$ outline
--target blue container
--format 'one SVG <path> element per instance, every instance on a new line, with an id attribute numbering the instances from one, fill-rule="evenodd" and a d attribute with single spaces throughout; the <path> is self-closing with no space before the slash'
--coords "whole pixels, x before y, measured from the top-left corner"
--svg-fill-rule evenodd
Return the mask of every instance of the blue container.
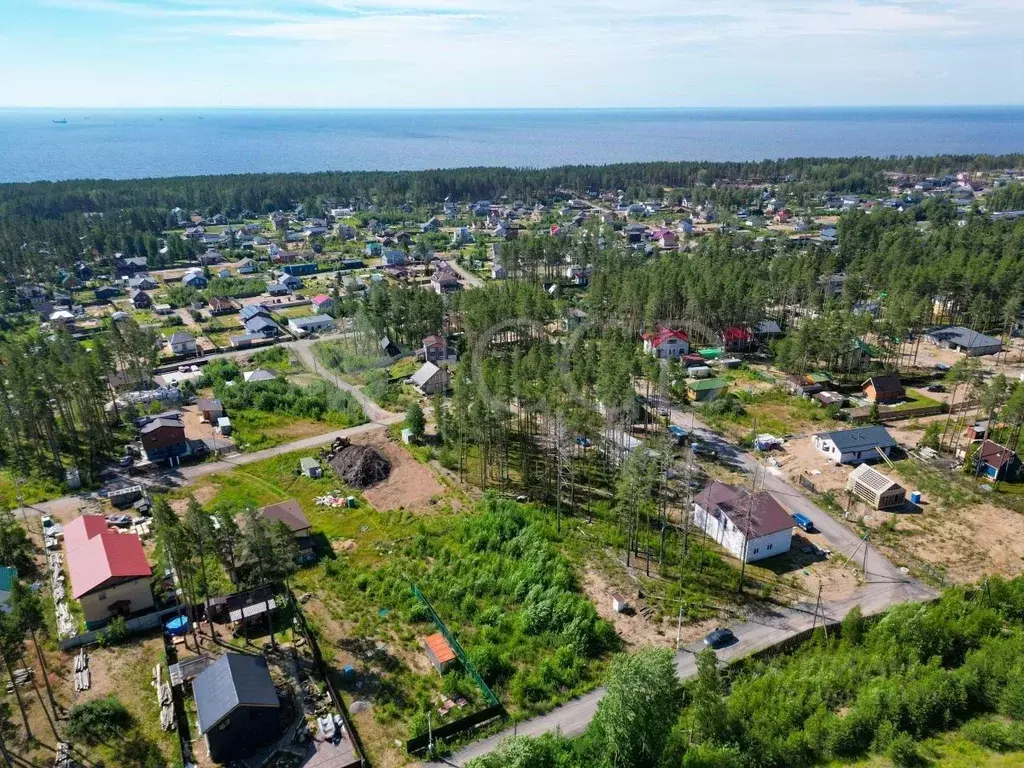
<path id="1" fill-rule="evenodd" d="M 919 504 L 921 501 L 923 495 L 919 492 L 915 491 L 910 493 L 910 501 L 915 504 Z"/>
<path id="2" fill-rule="evenodd" d="M 189 628 L 189 621 L 187 617 L 183 616 L 178 616 L 165 623 L 165 629 L 168 634 L 172 636 L 182 635 L 186 634 Z"/>

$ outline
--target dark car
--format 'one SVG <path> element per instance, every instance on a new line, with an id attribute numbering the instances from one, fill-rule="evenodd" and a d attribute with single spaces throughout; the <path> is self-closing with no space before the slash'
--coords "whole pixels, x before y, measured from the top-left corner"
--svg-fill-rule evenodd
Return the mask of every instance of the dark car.
<path id="1" fill-rule="evenodd" d="M 703 639 L 706 646 L 713 648 L 719 648 L 732 643 L 737 639 L 734 634 L 729 628 L 716 628 Z"/>
<path id="2" fill-rule="evenodd" d="M 929 392 L 945 392 L 945 387 L 941 384 L 932 384 L 925 389 Z"/>

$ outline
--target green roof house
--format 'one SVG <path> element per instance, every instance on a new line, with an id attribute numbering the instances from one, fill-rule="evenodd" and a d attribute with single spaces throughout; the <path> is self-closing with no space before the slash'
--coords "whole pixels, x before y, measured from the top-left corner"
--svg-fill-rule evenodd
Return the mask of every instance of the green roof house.
<path id="1" fill-rule="evenodd" d="M 687 382 L 687 386 L 688 394 L 691 400 L 697 402 L 706 401 L 714 399 L 722 394 L 728 386 L 728 382 L 720 378 L 712 378 L 710 379 L 694 380 Z"/>
<path id="2" fill-rule="evenodd" d="M 13 586 L 17 578 L 17 572 L 15 568 L 7 566 L 0 566 L 0 611 L 7 612 L 11 610 L 9 603 Z"/>

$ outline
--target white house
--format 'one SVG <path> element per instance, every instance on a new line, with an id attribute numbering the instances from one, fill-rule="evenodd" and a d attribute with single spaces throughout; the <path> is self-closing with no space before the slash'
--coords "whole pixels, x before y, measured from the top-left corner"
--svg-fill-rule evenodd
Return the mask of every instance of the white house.
<path id="1" fill-rule="evenodd" d="M 289 321 L 289 328 L 298 333 L 317 333 L 333 329 L 335 326 L 333 318 L 325 314 L 320 314 L 297 318 L 291 318 Z"/>
<path id="2" fill-rule="evenodd" d="M 644 352 L 660 359 L 677 359 L 689 353 L 689 344 L 688 337 L 685 332 L 664 327 L 659 327 L 653 332 L 642 334 Z"/>
<path id="3" fill-rule="evenodd" d="M 196 339 L 190 334 L 183 331 L 177 331 L 170 336 L 168 340 L 168 344 L 170 348 L 171 354 L 177 356 L 189 354 L 195 354 L 197 350 Z"/>
<path id="4" fill-rule="evenodd" d="M 846 430 L 818 433 L 813 436 L 813 446 L 834 462 L 844 464 L 857 464 L 880 459 L 880 452 L 889 457 L 897 443 L 883 426 L 872 425 Z"/>
<path id="5" fill-rule="evenodd" d="M 778 501 L 769 492 L 761 491 L 752 494 L 745 489 L 716 481 L 695 496 L 693 502 L 693 521 L 711 538 L 736 557 L 747 562 L 752 562 L 787 552 L 790 548 L 794 521 Z"/>

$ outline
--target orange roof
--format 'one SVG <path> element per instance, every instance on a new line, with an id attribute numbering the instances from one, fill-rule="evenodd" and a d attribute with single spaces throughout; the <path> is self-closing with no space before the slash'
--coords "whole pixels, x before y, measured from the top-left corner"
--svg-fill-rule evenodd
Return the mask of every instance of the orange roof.
<path id="1" fill-rule="evenodd" d="M 456 657 L 444 636 L 439 632 L 425 638 L 425 644 L 437 660 L 441 664 L 454 660 Z"/>

